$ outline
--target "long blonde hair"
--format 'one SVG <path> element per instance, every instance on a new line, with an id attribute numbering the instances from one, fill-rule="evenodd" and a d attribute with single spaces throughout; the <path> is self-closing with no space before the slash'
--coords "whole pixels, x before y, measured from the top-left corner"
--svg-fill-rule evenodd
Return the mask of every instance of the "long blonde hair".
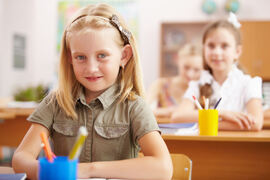
<path id="1" fill-rule="evenodd" d="M 103 29 L 104 28 L 117 28 L 109 22 L 112 15 L 116 15 L 118 18 L 121 25 L 124 29 L 128 29 L 123 19 L 119 13 L 110 6 L 106 4 L 98 4 L 96 5 L 89 5 L 79 10 L 67 25 L 63 34 L 61 45 L 59 71 L 59 86 L 55 93 L 57 101 L 60 107 L 64 110 L 66 114 L 74 119 L 77 119 L 77 115 L 75 109 L 75 101 L 81 87 L 75 76 L 72 65 L 70 62 L 69 58 L 71 58 L 70 49 L 68 40 L 71 32 L 80 32 L 89 28 Z M 135 99 L 135 95 L 144 96 L 142 80 L 141 72 L 138 53 L 135 40 L 132 34 L 129 40 L 130 47 L 131 46 L 133 55 L 125 66 L 125 68 L 120 68 L 118 77 L 117 81 L 120 85 L 120 92 L 119 90 L 120 97 L 118 102 L 122 102 L 127 99 L 131 100 Z M 120 31 L 116 37 L 111 37 L 123 46 L 125 45 L 124 40 L 120 37 Z"/>

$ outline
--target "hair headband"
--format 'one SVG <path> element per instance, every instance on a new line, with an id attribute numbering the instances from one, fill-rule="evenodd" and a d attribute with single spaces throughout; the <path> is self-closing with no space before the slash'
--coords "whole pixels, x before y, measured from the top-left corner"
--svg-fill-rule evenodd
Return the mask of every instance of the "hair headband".
<path id="1" fill-rule="evenodd" d="M 230 12 L 228 19 L 227 18 L 228 22 L 230 22 L 235 28 L 239 29 L 241 26 L 241 25 L 236 16 L 233 12 Z"/>
<path id="2" fill-rule="evenodd" d="M 120 33 L 125 45 L 128 44 L 129 44 L 130 39 L 131 37 L 131 33 L 127 30 L 123 28 L 120 24 L 118 17 L 116 15 L 112 15 L 112 17 L 110 19 L 110 23 L 119 30 Z"/>
<path id="3" fill-rule="evenodd" d="M 116 28 L 117 28 L 120 33 L 121 37 L 124 41 L 124 45 L 129 44 L 130 38 L 131 38 L 131 34 L 129 30 L 128 32 L 128 30 L 123 28 L 120 23 L 118 17 L 116 15 L 112 15 L 111 19 L 110 17 L 109 20 L 110 24 L 114 26 Z M 74 20 L 73 20 L 71 24 L 79 19 L 87 16 L 92 16 L 90 15 L 83 15 L 81 16 L 80 16 Z M 101 16 L 97 16 L 103 19 L 107 19 Z"/>

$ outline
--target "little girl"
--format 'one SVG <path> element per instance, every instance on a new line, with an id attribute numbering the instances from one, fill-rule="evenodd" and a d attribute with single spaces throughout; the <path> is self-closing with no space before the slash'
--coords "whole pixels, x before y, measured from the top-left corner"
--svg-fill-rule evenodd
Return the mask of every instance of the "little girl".
<path id="1" fill-rule="evenodd" d="M 79 160 L 78 169 L 78 178 L 102 177 L 107 178 L 135 179 L 170 179 L 172 175 L 172 165 L 169 152 L 161 136 L 153 114 L 141 96 L 143 95 L 138 54 L 133 35 L 128 31 L 123 19 L 113 8 L 105 4 L 91 5 L 81 9 L 67 26 L 63 35 L 60 61 L 59 78 L 59 86 L 57 90 L 46 97 L 28 119 L 32 125 L 14 154 L 13 165 L 15 172 L 26 172 L 29 179 L 36 179 L 38 175 L 38 163 L 37 158 L 41 150 L 40 132 L 44 132 L 51 137 L 54 149 L 54 153 L 58 156 L 68 156 L 75 141 L 79 126 L 85 126 L 88 132 L 88 136 L 83 147 Z M 140 150 L 145 155 L 141 158 L 136 158 Z"/>
<path id="2" fill-rule="evenodd" d="M 205 70 L 202 74 L 199 81 L 191 82 L 187 91 L 184 96 L 184 99 L 179 108 L 172 116 L 172 122 L 194 121 L 198 121 L 198 113 L 195 109 L 194 103 L 192 98 L 193 94 L 203 104 L 202 99 L 203 96 L 210 99 L 210 108 L 213 108 L 220 97 L 223 97 L 218 106 L 220 123 L 219 124 L 219 129 L 228 130 L 261 130 L 263 122 L 262 99 L 262 94 L 261 90 L 262 82 L 260 77 L 251 78 L 249 75 L 246 75 L 237 67 L 236 62 L 241 54 L 241 40 L 239 28 L 239 24 L 236 18 L 230 17 L 228 21 L 219 21 L 209 25 L 203 36 L 203 47 L 204 68 Z"/>
<path id="3" fill-rule="evenodd" d="M 192 80 L 198 80 L 200 76 L 203 66 L 202 55 L 201 50 L 202 50 L 200 46 L 196 44 L 189 43 L 184 46 L 179 50 L 177 59 L 178 75 L 173 77 L 167 78 L 161 78 L 155 81 L 150 87 L 147 95 L 147 99 L 151 106 L 154 112 L 155 116 L 160 117 L 170 117 L 172 113 L 177 107 L 180 103 L 184 94 L 188 87 L 188 83 Z"/>

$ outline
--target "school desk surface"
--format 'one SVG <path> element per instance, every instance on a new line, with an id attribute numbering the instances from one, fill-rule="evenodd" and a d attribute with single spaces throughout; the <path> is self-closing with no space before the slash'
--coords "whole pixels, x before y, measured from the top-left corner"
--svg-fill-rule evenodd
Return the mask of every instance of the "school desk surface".
<path id="1" fill-rule="evenodd" d="M 219 132 L 218 136 L 186 136 L 164 135 L 162 136 L 170 151 L 170 153 L 179 153 L 188 155 L 192 161 L 192 180 L 200 179 L 269 179 L 270 175 L 269 166 L 270 168 L 270 129 L 265 129 L 258 132 L 221 131 Z M 0 146 L 3 145 L 17 147 L 21 141 L 31 124 L 26 119 L 33 111 L 35 109 L 0 109 L 1 113 L 5 112 L 14 113 L 13 115 L 10 114 L 0 121 Z"/>

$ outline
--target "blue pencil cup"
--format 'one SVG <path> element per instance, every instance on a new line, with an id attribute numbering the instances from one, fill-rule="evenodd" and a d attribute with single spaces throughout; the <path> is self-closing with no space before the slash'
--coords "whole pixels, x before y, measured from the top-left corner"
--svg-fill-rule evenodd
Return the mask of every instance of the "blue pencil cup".
<path id="1" fill-rule="evenodd" d="M 39 179 L 42 180 L 76 180 L 77 171 L 77 167 L 78 159 L 73 160 L 69 160 L 68 157 L 61 156 L 57 156 L 52 163 L 47 160 L 48 159 L 44 157 L 39 159 Z"/>

